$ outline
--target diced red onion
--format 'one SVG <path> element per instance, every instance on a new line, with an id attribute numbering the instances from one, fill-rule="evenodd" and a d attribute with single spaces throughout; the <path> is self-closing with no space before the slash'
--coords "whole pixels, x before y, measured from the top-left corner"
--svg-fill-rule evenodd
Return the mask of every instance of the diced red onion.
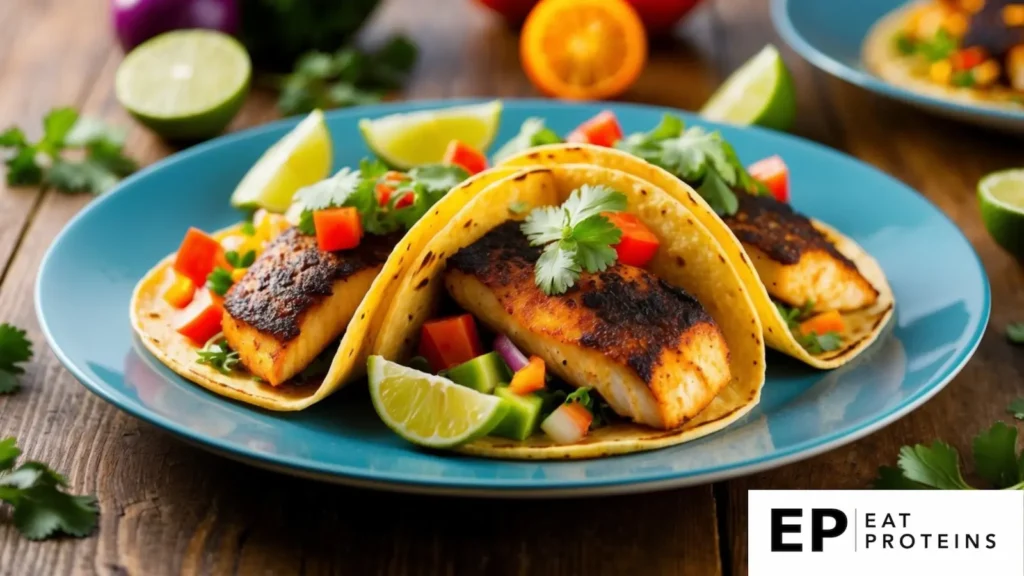
<path id="1" fill-rule="evenodd" d="M 528 364 L 529 360 L 515 345 L 505 334 L 499 334 L 495 340 L 494 344 L 494 348 L 502 357 L 506 363 L 513 372 L 517 372 Z"/>

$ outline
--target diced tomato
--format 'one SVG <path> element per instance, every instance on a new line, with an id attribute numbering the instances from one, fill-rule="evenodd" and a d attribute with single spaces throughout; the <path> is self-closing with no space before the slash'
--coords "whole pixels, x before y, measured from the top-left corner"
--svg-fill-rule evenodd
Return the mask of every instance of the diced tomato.
<path id="1" fill-rule="evenodd" d="M 781 202 L 789 202 L 789 179 L 788 168 L 782 159 L 777 154 L 759 161 L 750 166 L 748 170 L 752 177 L 765 184 L 771 192 L 775 199 Z"/>
<path id="2" fill-rule="evenodd" d="M 410 206 L 414 203 L 415 194 L 412 190 L 408 190 L 403 192 L 402 196 L 395 202 L 394 209 L 401 209 Z"/>
<path id="3" fill-rule="evenodd" d="M 195 283 L 188 277 L 178 272 L 174 272 L 174 280 L 164 293 L 163 297 L 165 301 L 173 307 L 181 309 L 186 307 L 193 299 L 196 289 Z"/>
<path id="4" fill-rule="evenodd" d="M 577 442 L 586 436 L 594 416 L 582 405 L 575 402 L 562 404 L 541 423 L 541 429 L 556 442 L 562 444 L 569 444 Z"/>
<path id="5" fill-rule="evenodd" d="M 444 164 L 457 165 L 462 167 L 471 175 L 475 174 L 487 169 L 488 165 L 486 157 L 479 151 L 457 140 L 454 140 L 449 143 L 442 161 Z"/>
<path id="6" fill-rule="evenodd" d="M 634 215 L 622 212 L 608 212 L 602 214 L 622 231 L 621 241 L 614 246 L 618 256 L 618 260 L 624 264 L 639 267 L 643 267 L 647 265 L 657 252 L 660 243 L 658 239 L 644 223 Z"/>
<path id="7" fill-rule="evenodd" d="M 343 207 L 314 211 L 313 216 L 314 224 L 318 246 L 321 250 L 330 252 L 355 248 L 360 243 L 363 233 L 361 220 L 358 210 L 353 207 Z"/>
<path id="8" fill-rule="evenodd" d="M 986 60 L 986 53 L 984 49 L 978 46 L 974 46 L 959 50 L 953 54 L 950 60 L 953 66 L 954 70 L 962 71 L 969 70 L 976 67 Z"/>
<path id="9" fill-rule="evenodd" d="M 386 182 L 378 182 L 375 187 L 375 192 L 380 206 L 387 206 L 390 201 L 392 195 L 395 191 L 394 187 Z"/>
<path id="10" fill-rule="evenodd" d="M 510 391 L 520 395 L 528 394 L 545 388 L 545 363 L 539 356 L 531 356 L 528 364 L 514 374 L 509 387 Z"/>
<path id="11" fill-rule="evenodd" d="M 175 326 L 176 331 L 189 339 L 198 346 L 202 346 L 211 338 L 221 331 L 221 324 L 224 312 L 221 298 L 213 294 L 207 289 L 198 291 L 194 300 L 181 314 Z"/>
<path id="12" fill-rule="evenodd" d="M 218 259 L 223 259 L 224 250 L 215 238 L 195 228 L 190 228 L 187 233 L 177 253 L 173 267 L 176 271 L 192 280 L 195 285 L 200 286 L 205 284 L 206 278 L 218 263 Z"/>
<path id="13" fill-rule="evenodd" d="M 587 143 L 599 146 L 610 147 L 623 138 L 623 131 L 616 117 L 613 112 L 607 110 L 601 112 L 575 129 L 567 138 L 567 142 Z"/>
<path id="14" fill-rule="evenodd" d="M 814 333 L 820 335 L 824 335 L 833 332 L 837 333 L 841 335 L 845 332 L 845 324 L 841 314 L 837 311 L 833 310 L 816 315 L 801 323 L 799 327 L 800 333 L 804 335 Z"/>
<path id="15" fill-rule="evenodd" d="M 482 354 L 482 350 L 477 331 L 474 318 L 469 314 L 436 320 L 425 323 L 422 328 L 419 346 L 419 354 L 427 359 L 431 367 L 435 372 L 452 367 L 470 360 Z"/>
<path id="16" fill-rule="evenodd" d="M 411 179 L 408 175 L 404 173 L 396 171 L 388 171 L 384 176 L 384 181 L 395 182 L 400 182 Z"/>

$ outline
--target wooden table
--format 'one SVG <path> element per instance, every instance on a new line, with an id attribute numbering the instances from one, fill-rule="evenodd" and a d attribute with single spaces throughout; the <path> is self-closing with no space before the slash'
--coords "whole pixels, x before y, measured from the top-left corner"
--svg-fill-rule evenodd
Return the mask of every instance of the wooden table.
<path id="1" fill-rule="evenodd" d="M 971 436 L 998 418 L 1011 398 L 1024 394 L 1024 355 L 1007 345 L 1001 333 L 1007 321 L 1024 319 L 1020 266 L 995 246 L 980 222 L 973 190 L 984 173 L 1020 163 L 1020 142 L 931 117 L 876 97 L 816 71 L 789 50 L 783 51 L 797 82 L 800 115 L 794 132 L 859 157 L 904 181 L 930 198 L 964 230 L 982 257 L 993 285 L 993 325 L 971 363 L 944 391 L 912 415 L 860 441 L 816 458 L 755 476 L 709 486 L 639 496 L 557 502 L 460 501 L 359 491 L 273 474 L 210 455 L 118 411 L 87 392 L 66 372 L 43 342 L 33 309 L 32 290 L 40 259 L 55 235 L 91 198 L 42 189 L 0 189 L 0 319 L 27 328 L 38 349 L 19 394 L 0 398 L 0 437 L 15 435 L 30 458 L 40 459 L 67 473 L 75 490 L 98 495 L 102 512 L 99 532 L 90 538 L 32 542 L 20 537 L 0 512 L 0 575 L 55 574 L 537 574 L 746 574 L 746 493 L 751 488 L 861 488 L 867 486 L 879 465 L 894 463 L 900 445 L 944 438 L 968 454 Z M 16 122 L 37 135 L 41 116 L 55 105 L 70 105 L 131 127 L 128 147 L 132 155 L 148 164 L 174 151 L 128 120 L 113 96 L 113 76 L 122 56 L 111 40 L 105 0 L 3 0 L 0 11 L 0 129 Z M 413 36 L 423 51 L 415 76 L 404 96 L 411 99 L 494 95 L 511 97 L 535 95 L 518 64 L 515 35 L 467 0 L 388 0 L 368 31 L 370 42 L 401 28 Z M 767 0 L 716 0 L 701 8 L 679 31 L 677 40 L 656 48 L 642 78 L 626 97 L 631 100 L 690 109 L 698 107 L 725 75 L 768 42 L 780 43 L 769 21 Z M 255 94 L 233 126 L 234 130 L 275 118 L 272 94 Z"/>

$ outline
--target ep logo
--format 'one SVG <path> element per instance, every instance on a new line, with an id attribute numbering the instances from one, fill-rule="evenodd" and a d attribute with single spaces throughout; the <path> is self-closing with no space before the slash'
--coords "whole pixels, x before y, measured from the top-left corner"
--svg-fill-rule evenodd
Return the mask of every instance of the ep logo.
<path id="1" fill-rule="evenodd" d="M 786 538 L 787 534 L 801 534 L 804 528 L 805 520 L 809 517 L 810 548 L 811 552 L 822 552 L 824 548 L 824 540 L 831 538 L 836 538 L 846 532 L 849 522 L 847 516 L 843 511 L 833 508 L 811 508 L 808 515 L 802 508 L 771 508 L 770 543 L 771 552 L 804 552 L 804 546 L 801 538 L 795 537 Z"/>

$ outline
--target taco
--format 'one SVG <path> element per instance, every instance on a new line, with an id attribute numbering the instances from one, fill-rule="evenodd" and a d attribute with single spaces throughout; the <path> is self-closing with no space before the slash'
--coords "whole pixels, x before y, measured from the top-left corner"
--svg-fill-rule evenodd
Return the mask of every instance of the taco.
<path id="1" fill-rule="evenodd" d="M 506 159 L 505 166 L 589 164 L 622 171 L 658 187 L 683 206 L 706 228 L 748 289 L 761 320 L 767 345 L 819 369 L 835 368 L 851 360 L 871 344 L 883 330 L 894 310 L 893 294 L 879 265 L 854 242 L 825 224 L 803 216 L 782 200 L 789 190 L 776 190 L 778 198 L 772 195 L 765 184 L 751 177 L 719 135 L 694 128 L 684 132 L 681 120 L 668 116 L 657 129 L 620 140 L 622 150 L 585 144 L 553 144 L 528 149 Z M 767 181 L 788 176 L 780 159 L 769 160 L 776 173 L 762 177 Z M 665 155 L 669 148 L 680 152 L 681 163 Z M 656 163 L 675 169 L 674 174 Z M 685 160 L 687 153 L 694 161 Z"/>
<path id="2" fill-rule="evenodd" d="M 991 108 L 1022 109 L 1024 102 L 1024 6 L 1009 0 L 990 0 L 983 2 L 961 2 L 936 0 L 914 2 L 893 11 L 877 22 L 868 33 L 863 48 L 864 65 L 872 72 L 888 82 L 927 95 Z"/>
<path id="3" fill-rule="evenodd" d="M 732 423 L 757 405 L 765 376 L 765 353 L 761 327 L 747 288 L 727 262 L 726 252 L 689 209 L 657 186 L 621 171 L 588 164 L 566 164 L 547 167 L 529 167 L 482 190 L 417 253 L 409 273 L 401 279 L 390 307 L 383 313 L 370 361 L 398 360 L 500 398 L 512 408 L 488 434 L 455 447 L 457 451 L 487 457 L 521 459 L 589 458 L 661 448 L 699 438 Z M 487 352 L 482 345 L 494 336 L 495 352 Z"/>
<path id="4" fill-rule="evenodd" d="M 234 226 L 211 236 L 192 228 L 177 252 L 165 258 L 136 285 L 131 302 L 131 322 L 142 344 L 164 364 L 183 377 L 215 393 L 267 409 L 285 411 L 302 410 L 364 373 L 368 336 L 377 333 L 382 306 L 393 298 L 395 287 L 411 263 L 411 257 L 475 194 L 504 175 L 501 169 L 469 178 L 459 166 L 427 165 L 404 173 L 389 171 L 381 163 L 364 161 L 359 170 L 343 169 L 333 177 L 299 191 L 288 217 L 259 210 L 252 223 Z"/>

